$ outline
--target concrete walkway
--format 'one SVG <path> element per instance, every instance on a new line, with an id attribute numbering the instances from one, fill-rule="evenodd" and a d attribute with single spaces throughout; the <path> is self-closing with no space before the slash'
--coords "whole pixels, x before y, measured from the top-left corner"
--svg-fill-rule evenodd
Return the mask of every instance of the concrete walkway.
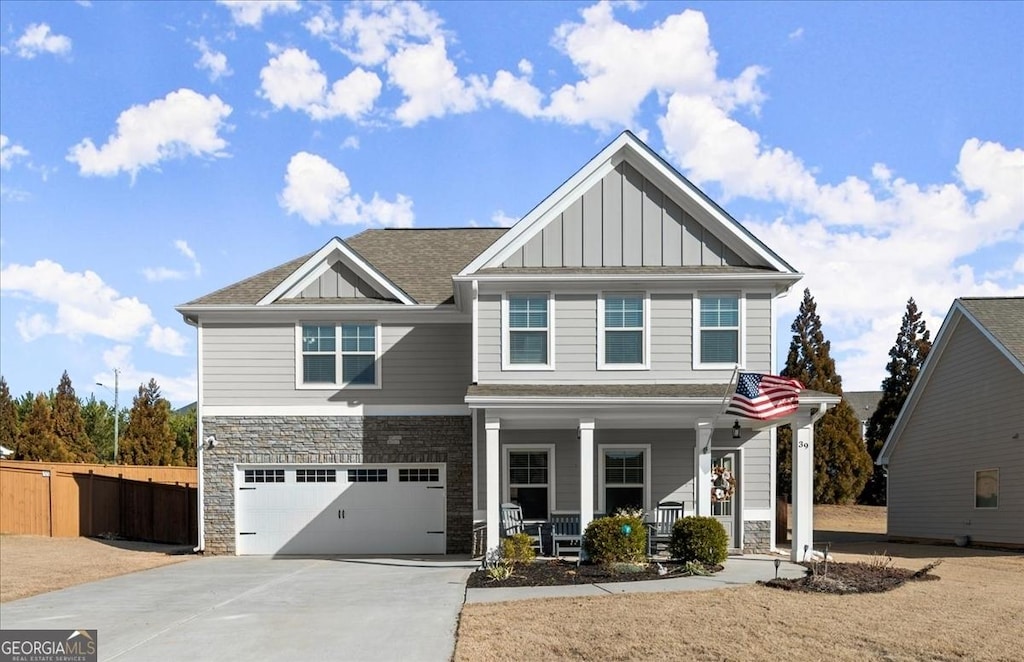
<path id="1" fill-rule="evenodd" d="M 774 560 L 781 559 L 777 574 L 781 578 L 798 578 L 804 576 L 805 568 L 785 560 L 780 556 L 758 555 L 747 555 L 740 557 L 731 557 L 725 562 L 723 571 L 711 577 L 684 577 L 643 581 L 539 587 L 495 588 L 467 589 L 466 603 L 498 602 L 539 598 L 604 596 L 617 594 L 708 590 L 748 585 L 760 580 L 768 580 L 776 576 Z"/>

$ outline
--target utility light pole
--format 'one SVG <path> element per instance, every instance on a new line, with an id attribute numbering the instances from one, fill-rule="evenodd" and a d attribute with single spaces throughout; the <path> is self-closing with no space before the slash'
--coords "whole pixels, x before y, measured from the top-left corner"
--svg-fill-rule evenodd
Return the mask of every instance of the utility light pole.
<path id="1" fill-rule="evenodd" d="M 113 371 L 114 375 L 114 387 L 113 391 L 114 397 L 114 436 L 113 459 L 116 466 L 118 462 L 119 420 L 119 369 L 115 368 Z M 96 385 L 106 388 L 110 391 L 109 387 L 100 382 L 96 382 Z"/>

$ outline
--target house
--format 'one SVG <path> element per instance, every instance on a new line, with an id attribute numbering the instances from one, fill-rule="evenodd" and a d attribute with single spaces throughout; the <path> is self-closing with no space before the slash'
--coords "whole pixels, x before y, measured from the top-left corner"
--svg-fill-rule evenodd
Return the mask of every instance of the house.
<path id="1" fill-rule="evenodd" d="M 370 553 L 469 553 L 478 535 L 487 549 L 498 542 L 500 503 L 516 501 L 527 519 L 544 520 L 559 512 L 577 512 L 584 527 L 596 515 L 629 506 L 652 510 L 661 501 L 682 501 L 687 513 L 715 516 L 723 522 L 736 551 L 766 551 L 775 540 L 775 426 L 794 424 L 794 556 L 811 542 L 813 421 L 840 400 L 832 395 L 804 390 L 797 413 L 772 423 L 720 416 L 732 391 L 735 367 L 769 374 L 775 365 L 775 307 L 802 275 L 627 131 L 602 150 L 515 225 L 506 229 L 371 229 L 177 307 L 198 334 L 202 547 L 212 553 L 257 554 Z M 728 470 L 736 481 L 727 497 L 712 503 L 712 475 Z"/>
<path id="2" fill-rule="evenodd" d="M 965 536 L 974 543 L 1024 547 L 1024 298 L 957 298 L 943 322 L 930 353 L 877 460 L 888 467 L 888 533 L 890 538 L 949 541 Z"/>
<path id="3" fill-rule="evenodd" d="M 848 402 L 855 413 L 861 425 L 862 438 L 867 441 L 867 430 L 870 419 L 877 409 L 883 394 L 883 391 L 848 391 L 843 393 L 843 398 Z"/>

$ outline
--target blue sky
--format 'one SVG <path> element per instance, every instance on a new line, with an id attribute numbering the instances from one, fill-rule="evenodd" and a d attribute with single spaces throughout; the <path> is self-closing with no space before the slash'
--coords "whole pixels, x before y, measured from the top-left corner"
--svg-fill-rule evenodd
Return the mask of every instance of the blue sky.
<path id="1" fill-rule="evenodd" d="M 1024 96 L 1024 3 L 425 3 L 421 4 L 0 2 L 0 369 L 15 394 L 53 388 L 66 368 L 81 396 L 119 367 L 126 402 L 141 382 L 155 376 L 175 406 L 194 400 L 196 336 L 172 307 L 371 226 L 503 226 L 522 216 L 625 128 L 635 132 L 807 276 L 781 304 L 778 335 L 782 360 L 802 285 L 813 291 L 847 391 L 878 389 L 907 297 L 915 296 L 934 333 L 955 296 L 1024 294 Z"/>

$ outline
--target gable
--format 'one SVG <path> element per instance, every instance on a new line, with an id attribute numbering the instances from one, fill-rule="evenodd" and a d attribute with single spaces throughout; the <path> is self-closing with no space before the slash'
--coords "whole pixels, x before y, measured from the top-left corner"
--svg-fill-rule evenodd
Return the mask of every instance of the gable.
<path id="1" fill-rule="evenodd" d="M 365 299 L 381 299 L 380 293 L 339 260 L 332 265 L 317 278 L 294 296 L 294 298 L 303 299 L 360 298 Z"/>

